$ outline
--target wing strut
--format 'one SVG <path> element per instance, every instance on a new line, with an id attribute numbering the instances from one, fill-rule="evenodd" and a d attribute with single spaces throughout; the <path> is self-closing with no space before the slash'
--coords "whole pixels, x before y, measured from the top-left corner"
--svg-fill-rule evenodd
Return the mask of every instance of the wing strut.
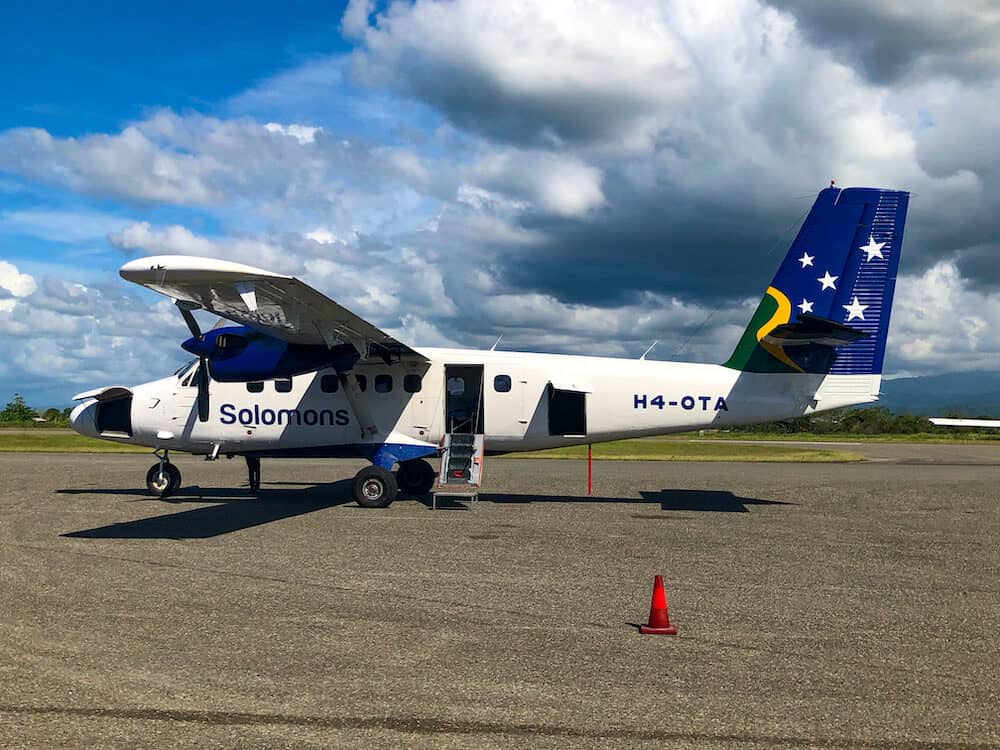
<path id="1" fill-rule="evenodd" d="M 351 370 L 337 372 L 343 388 L 345 396 L 361 427 L 361 440 L 375 435 L 379 432 L 359 386 L 355 373 Z"/>

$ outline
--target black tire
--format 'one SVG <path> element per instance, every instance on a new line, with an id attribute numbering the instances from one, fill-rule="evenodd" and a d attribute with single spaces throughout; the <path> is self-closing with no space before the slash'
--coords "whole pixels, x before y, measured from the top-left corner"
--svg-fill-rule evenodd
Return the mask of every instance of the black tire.
<path id="1" fill-rule="evenodd" d="M 389 506 L 395 498 L 398 490 L 395 476 L 389 471 L 377 466 L 371 466 L 363 469 L 355 476 L 353 485 L 354 497 L 359 506 L 366 508 L 384 508 Z"/>
<path id="2" fill-rule="evenodd" d="M 163 471 L 161 476 L 161 464 L 157 463 L 151 466 L 146 476 L 146 480 L 147 488 L 154 494 L 161 498 L 165 498 L 171 495 L 180 487 L 181 477 L 180 471 L 171 463 L 168 462 L 163 464 Z"/>
<path id="3" fill-rule="evenodd" d="M 397 472 L 397 481 L 400 491 L 408 493 L 426 494 L 432 489 L 436 476 L 433 466 L 427 461 L 423 459 L 416 459 L 401 463 Z"/>

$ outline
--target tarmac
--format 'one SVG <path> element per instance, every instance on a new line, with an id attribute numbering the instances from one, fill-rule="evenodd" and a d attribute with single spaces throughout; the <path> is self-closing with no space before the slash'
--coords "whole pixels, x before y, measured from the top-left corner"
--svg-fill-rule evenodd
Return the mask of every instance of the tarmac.
<path id="1" fill-rule="evenodd" d="M 431 512 L 428 500 L 403 498 L 384 511 L 359 509 L 350 499 L 350 479 L 361 464 L 350 461 L 264 461 L 260 495 L 247 495 L 244 463 L 177 457 L 184 481 L 173 503 L 152 498 L 143 487 L 149 456 L 0 453 L 0 747 L 200 748 L 441 747 L 899 748 L 916 750 L 1000 747 L 1000 446 L 889 445 L 860 448 L 874 460 L 860 464 L 594 462 L 594 497 L 587 497 L 584 462 L 489 458 L 481 500 Z M 639 635 L 657 573 L 664 575 L 676 637 Z"/>

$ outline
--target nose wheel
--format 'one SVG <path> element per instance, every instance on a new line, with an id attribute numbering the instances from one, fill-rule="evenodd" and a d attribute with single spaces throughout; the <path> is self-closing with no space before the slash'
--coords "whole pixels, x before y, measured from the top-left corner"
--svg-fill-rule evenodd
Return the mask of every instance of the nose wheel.
<path id="1" fill-rule="evenodd" d="M 168 461 L 165 455 L 159 462 L 151 466 L 146 476 L 147 488 L 155 495 L 161 498 L 166 498 L 175 492 L 180 485 L 181 475 L 177 467 Z"/>

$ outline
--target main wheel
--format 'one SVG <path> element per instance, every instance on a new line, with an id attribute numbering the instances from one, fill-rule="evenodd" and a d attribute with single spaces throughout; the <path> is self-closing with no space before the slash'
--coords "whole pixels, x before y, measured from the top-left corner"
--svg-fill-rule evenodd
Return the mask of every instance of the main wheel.
<path id="1" fill-rule="evenodd" d="M 410 493 L 426 494 L 433 487 L 436 474 L 431 464 L 424 459 L 416 459 L 401 463 L 397 472 L 397 482 L 401 491 Z"/>
<path id="2" fill-rule="evenodd" d="M 161 498 L 165 498 L 174 493 L 180 485 L 181 479 L 180 471 L 171 463 L 167 462 L 163 464 L 157 463 L 151 466 L 146 476 L 147 488 L 153 493 Z"/>
<path id="3" fill-rule="evenodd" d="M 395 476 L 389 471 L 377 466 L 370 466 L 359 471 L 354 480 L 354 496 L 360 507 L 369 508 L 384 508 L 389 506 L 395 498 L 398 488 Z"/>

